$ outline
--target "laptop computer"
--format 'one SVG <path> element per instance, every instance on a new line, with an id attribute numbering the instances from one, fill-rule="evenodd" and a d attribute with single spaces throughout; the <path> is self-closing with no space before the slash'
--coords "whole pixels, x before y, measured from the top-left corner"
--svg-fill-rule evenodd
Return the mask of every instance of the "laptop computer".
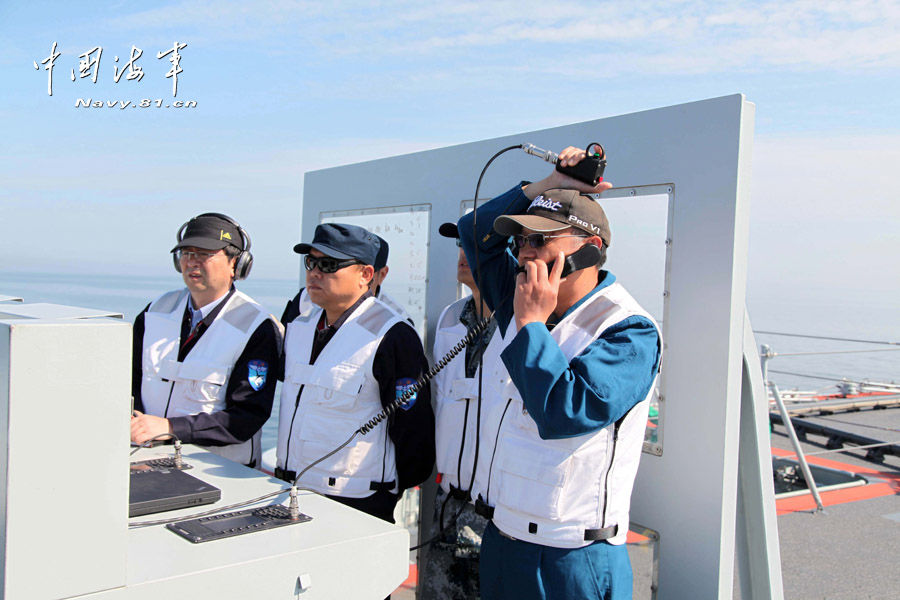
<path id="1" fill-rule="evenodd" d="M 196 478 L 182 470 L 154 465 L 155 460 L 130 463 L 129 517 L 133 517 L 214 503 L 221 498 L 221 490 Z"/>

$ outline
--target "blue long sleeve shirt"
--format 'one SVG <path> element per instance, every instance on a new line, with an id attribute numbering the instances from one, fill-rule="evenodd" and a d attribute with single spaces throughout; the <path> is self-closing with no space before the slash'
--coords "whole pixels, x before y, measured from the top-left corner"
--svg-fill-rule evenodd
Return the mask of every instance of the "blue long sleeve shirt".
<path id="1" fill-rule="evenodd" d="M 566 358 L 544 323 L 530 323 L 518 331 L 501 355 L 503 361 L 542 437 L 546 439 L 566 438 L 596 431 L 616 422 L 649 393 L 659 367 L 661 348 L 659 332 L 650 320 L 641 316 L 631 316 L 608 328 L 571 361 Z M 501 332 L 505 332 L 513 317 L 513 301 L 517 262 L 508 249 L 507 239 L 493 231 L 493 221 L 502 214 L 524 214 L 531 201 L 524 194 L 520 185 L 478 207 L 477 224 L 473 230 L 476 217 L 472 212 L 459 219 L 458 227 L 463 250 L 487 305 L 493 310 Z M 616 280 L 610 272 L 600 270 L 597 286 L 566 311 L 561 320 L 592 296 Z"/>

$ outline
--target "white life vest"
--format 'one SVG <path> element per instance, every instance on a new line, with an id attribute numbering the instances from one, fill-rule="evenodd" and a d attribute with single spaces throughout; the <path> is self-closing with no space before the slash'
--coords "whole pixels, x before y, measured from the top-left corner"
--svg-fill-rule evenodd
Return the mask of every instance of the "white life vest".
<path id="1" fill-rule="evenodd" d="M 493 521 L 502 532 L 520 540 L 561 548 L 583 547 L 598 539 L 605 539 L 612 544 L 624 544 L 627 535 L 630 497 L 640 457 L 650 401 L 656 383 L 655 379 L 647 396 L 635 406 L 619 421 L 595 432 L 563 439 L 541 439 L 534 421 L 527 413 L 520 394 L 512 383 L 507 390 L 508 407 L 504 410 L 487 502 L 494 505 Z M 554 327 L 551 334 L 570 361 L 611 326 L 633 315 L 641 315 L 656 324 L 621 285 L 614 283 L 595 294 Z M 612 538 L 597 538 L 600 529 L 614 525 L 618 527 Z M 516 333 L 515 322 L 511 320 L 507 335 L 511 339 Z"/>
<path id="2" fill-rule="evenodd" d="M 285 375 L 281 393 L 277 450 L 277 467 L 297 473 L 347 440 L 353 432 L 382 410 L 379 386 L 372 369 L 376 351 L 385 333 L 402 319 L 375 297 L 363 301 L 340 327 L 313 364 L 309 364 L 314 336 L 322 309 L 310 303 L 301 303 L 302 313 L 287 325 L 285 341 Z M 394 444 L 387 435 L 387 421 L 383 421 L 364 436 L 357 436 L 353 443 L 313 467 L 299 480 L 299 484 L 325 494 L 356 498 L 368 497 L 383 484 L 391 483 L 391 491 L 398 491 Z"/>
<path id="3" fill-rule="evenodd" d="M 181 328 L 185 307 L 190 295 L 187 288 L 166 293 L 152 303 L 144 316 L 145 330 L 143 340 L 141 397 L 146 414 L 168 418 L 220 411 L 226 407 L 226 388 L 232 369 L 253 333 L 262 322 L 271 317 L 254 300 L 236 290 L 227 301 L 215 319 L 186 356 L 183 362 L 178 362 Z M 260 461 L 261 430 L 244 443 L 223 446 L 203 446 L 208 450 L 241 464 L 249 464 Z"/>
<path id="4" fill-rule="evenodd" d="M 436 416 L 436 457 L 437 469 L 441 476 L 440 486 L 449 493 L 450 486 L 468 492 L 473 499 L 484 493 L 501 413 L 497 408 L 498 403 L 505 402 L 504 392 L 511 380 L 500 357 L 506 344 L 499 331 L 495 331 L 483 355 L 482 366 L 481 414 L 479 419 L 478 374 L 471 378 L 465 376 L 465 349 L 456 355 L 433 379 L 432 386 Z M 446 307 L 438 320 L 433 351 L 433 360 L 437 362 L 462 340 L 468 331 L 459 319 L 471 295 Z M 472 478 L 476 444 L 478 444 L 478 462 L 474 484 Z M 477 426 L 480 419 L 480 432 Z"/>

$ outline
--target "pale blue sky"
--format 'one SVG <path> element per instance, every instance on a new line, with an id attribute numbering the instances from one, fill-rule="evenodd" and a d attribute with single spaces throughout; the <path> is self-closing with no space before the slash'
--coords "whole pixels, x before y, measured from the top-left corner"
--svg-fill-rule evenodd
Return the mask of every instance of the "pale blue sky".
<path id="1" fill-rule="evenodd" d="M 298 241 L 303 175 L 308 170 L 741 92 L 757 105 L 751 232 L 751 286 L 794 285 L 827 286 L 850 279 L 896 295 L 900 282 L 897 258 L 900 186 L 895 175 L 900 157 L 900 3 L 875 1 L 683 2 L 341 2 L 236 2 L 210 1 L 74 3 L 0 0 L 0 127 L 0 211 L 6 269 L 167 273 L 176 228 L 190 216 L 209 209 L 229 213 L 249 229 L 254 241 L 256 277 L 295 277 L 299 262 L 290 247 Z M 155 56 L 182 41 L 178 100 L 197 100 L 197 108 L 75 108 L 77 98 L 109 101 L 172 100 L 168 61 Z M 114 55 L 122 66 L 134 45 L 143 50 L 144 80 L 113 84 Z M 80 54 L 98 45 L 103 47 L 97 84 L 69 78 Z M 47 95 L 47 72 L 33 67 L 49 55 L 52 42 L 59 43 L 51 96 Z"/>

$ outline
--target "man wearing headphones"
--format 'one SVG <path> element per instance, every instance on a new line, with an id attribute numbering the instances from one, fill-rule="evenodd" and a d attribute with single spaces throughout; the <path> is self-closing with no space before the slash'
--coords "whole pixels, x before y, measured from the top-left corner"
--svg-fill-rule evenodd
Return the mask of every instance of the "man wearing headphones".
<path id="1" fill-rule="evenodd" d="M 304 255 L 306 274 L 305 303 L 296 298 L 287 307 L 283 319 L 286 329 L 282 370 L 284 381 L 281 392 L 276 476 L 291 483 L 299 477 L 299 484 L 380 519 L 393 522 L 393 510 L 402 491 L 419 484 L 430 476 L 434 462 L 434 421 L 428 385 L 398 407 L 393 406 L 428 367 L 422 345 L 414 329 L 395 312 L 375 297 L 370 287 L 380 243 L 374 234 L 358 226 L 332 223 L 317 226 L 312 242 L 295 245 L 294 251 Z M 358 428 L 378 419 L 365 436 L 357 435 L 349 445 L 341 447 Z M 386 407 L 391 415 L 383 421 L 377 417 Z"/>
<path id="2" fill-rule="evenodd" d="M 177 244 L 172 250 L 175 269 L 182 275 L 186 288 L 166 293 L 149 304 L 136 318 L 133 330 L 133 366 L 132 387 L 134 411 L 131 423 L 132 443 L 142 443 L 168 432 L 186 443 L 197 444 L 234 461 L 253 467 L 259 465 L 261 428 L 271 414 L 282 338 L 281 326 L 260 305 L 234 287 L 233 282 L 247 277 L 252 267 L 251 242 L 247 233 L 232 218 L 216 213 L 204 213 L 186 222 L 177 233 Z"/>

